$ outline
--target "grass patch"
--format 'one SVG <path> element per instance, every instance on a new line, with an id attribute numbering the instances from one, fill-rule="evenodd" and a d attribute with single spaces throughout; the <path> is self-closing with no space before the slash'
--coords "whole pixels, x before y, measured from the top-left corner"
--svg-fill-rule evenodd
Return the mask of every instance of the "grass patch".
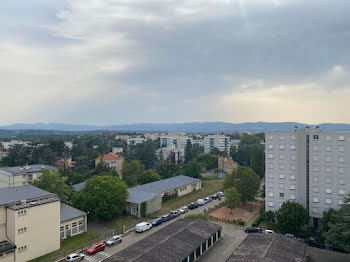
<path id="1" fill-rule="evenodd" d="M 59 250 L 53 252 L 41 257 L 40 257 L 30 261 L 32 262 L 47 261 L 54 261 L 55 258 L 65 257 L 67 255 L 76 251 L 77 250 L 82 249 L 86 246 L 90 244 L 95 240 L 101 237 L 100 233 L 93 231 L 90 230 L 89 232 L 86 232 L 79 235 L 73 236 L 62 241 L 61 241 Z"/>
<path id="2" fill-rule="evenodd" d="M 177 209 L 183 206 L 186 206 L 192 202 L 194 202 L 198 199 L 200 198 L 204 198 L 210 195 L 218 192 L 222 190 L 224 181 L 220 180 L 213 180 L 211 181 L 202 181 L 202 188 L 193 192 L 190 193 L 183 196 L 178 197 L 174 199 L 169 200 L 166 202 L 162 204 L 162 209 L 154 214 L 156 216 L 170 212 L 172 210 Z"/>
<path id="3" fill-rule="evenodd" d="M 111 229 L 118 229 L 123 227 L 124 226 L 132 225 L 136 224 L 145 220 L 145 218 L 139 218 L 135 216 L 128 216 L 124 215 L 126 216 L 120 216 L 117 218 L 113 219 L 109 221 L 99 222 L 99 224 L 100 224 Z"/>

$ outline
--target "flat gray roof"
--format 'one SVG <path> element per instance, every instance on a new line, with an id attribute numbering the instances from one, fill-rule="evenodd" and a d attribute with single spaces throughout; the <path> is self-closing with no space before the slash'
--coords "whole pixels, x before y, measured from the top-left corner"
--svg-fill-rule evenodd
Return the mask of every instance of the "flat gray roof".
<path id="1" fill-rule="evenodd" d="M 158 196 L 159 194 L 147 192 L 130 189 L 128 189 L 129 195 L 127 202 L 139 204 L 143 202 L 154 198 Z"/>
<path id="2" fill-rule="evenodd" d="M 4 168 L 0 168 L 0 170 L 2 170 L 13 175 L 18 174 L 27 174 L 41 172 L 42 169 L 47 170 L 56 170 L 57 168 L 50 165 L 38 164 L 34 164 L 36 165 L 20 166 L 10 167 Z"/>
<path id="3" fill-rule="evenodd" d="M 74 218 L 79 218 L 77 217 L 85 216 L 86 214 L 86 213 L 80 210 L 66 204 L 62 203 L 61 202 L 60 209 L 60 222 L 62 222 L 70 220 Z"/>
<path id="4" fill-rule="evenodd" d="M 240 245 L 236 251 L 225 261 L 228 262 L 259 262 L 263 261 L 270 262 L 302 262 L 306 261 L 306 245 L 293 239 L 288 238 L 283 235 L 279 234 L 251 233 L 246 238 Z"/>
<path id="5" fill-rule="evenodd" d="M 148 262 L 180 262 L 194 251 L 201 245 L 207 241 L 211 236 L 221 229 L 221 227 L 210 222 L 200 219 L 179 219 L 174 222 L 143 239 L 117 253 L 104 261 L 109 262 L 123 261 Z"/>
<path id="6" fill-rule="evenodd" d="M 29 201 L 45 197 L 54 196 L 56 196 L 55 195 L 51 193 L 34 186 L 30 185 L 25 185 L 21 186 L 11 187 L 0 189 L 0 206 L 5 205 L 7 205 L 20 202 L 21 200 L 25 200 Z"/>

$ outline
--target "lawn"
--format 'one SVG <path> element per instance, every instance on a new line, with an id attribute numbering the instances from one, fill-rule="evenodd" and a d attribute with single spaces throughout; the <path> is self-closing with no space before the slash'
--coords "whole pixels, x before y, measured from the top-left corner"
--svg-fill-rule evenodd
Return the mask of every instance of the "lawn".
<path id="1" fill-rule="evenodd" d="M 192 202 L 194 202 L 198 199 L 200 198 L 204 198 L 208 196 L 218 192 L 222 190 L 224 181 L 222 180 L 213 180 L 209 181 L 202 181 L 202 188 L 186 195 L 178 197 L 178 198 L 171 199 L 163 203 L 162 204 L 162 209 L 154 215 L 158 215 L 167 213 L 171 211 L 172 210 L 177 209 L 183 206 L 186 206 Z"/>
<path id="2" fill-rule="evenodd" d="M 47 261 L 54 261 L 56 257 L 57 258 L 64 257 L 69 254 L 74 252 L 77 250 L 81 250 L 92 243 L 92 242 L 100 237 L 101 237 L 100 233 L 94 231 L 90 231 L 79 235 L 68 238 L 62 241 L 61 240 L 60 249 L 44 256 L 43 256 L 30 261 L 32 262 Z"/>
<path id="3" fill-rule="evenodd" d="M 124 215 L 126 216 L 120 216 L 116 218 L 109 221 L 99 223 L 102 225 L 111 229 L 118 229 L 124 227 L 122 226 L 134 225 L 145 220 L 144 218 L 140 218 L 133 216 L 128 216 Z"/>

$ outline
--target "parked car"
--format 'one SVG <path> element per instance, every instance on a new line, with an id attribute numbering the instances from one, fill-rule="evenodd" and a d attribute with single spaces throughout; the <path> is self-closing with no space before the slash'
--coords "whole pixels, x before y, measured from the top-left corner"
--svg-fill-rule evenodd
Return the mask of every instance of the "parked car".
<path id="1" fill-rule="evenodd" d="M 209 197 L 207 197 L 203 200 L 207 203 L 208 203 L 212 201 L 213 200 Z"/>
<path id="2" fill-rule="evenodd" d="M 180 214 L 180 212 L 178 211 L 171 211 L 170 213 L 170 217 L 173 218 L 175 218 L 179 216 Z"/>
<path id="3" fill-rule="evenodd" d="M 216 194 L 215 194 L 210 197 L 213 199 L 218 199 L 219 196 Z"/>
<path id="4" fill-rule="evenodd" d="M 340 247 L 333 243 L 332 243 L 328 245 L 329 250 L 330 250 L 343 253 L 349 254 L 349 251 L 345 250 L 344 248 Z"/>
<path id="5" fill-rule="evenodd" d="M 216 194 L 219 196 L 224 196 L 224 193 L 221 191 Z"/>
<path id="6" fill-rule="evenodd" d="M 170 215 L 163 215 L 161 219 L 162 219 L 162 222 L 166 222 L 170 220 L 171 220 L 171 219 Z"/>
<path id="7" fill-rule="evenodd" d="M 257 227 L 249 227 L 244 229 L 245 233 L 260 233 L 262 232 L 261 228 Z"/>
<path id="8" fill-rule="evenodd" d="M 205 204 L 205 201 L 202 199 L 198 199 L 197 202 L 198 205 L 200 206 Z"/>
<path id="9" fill-rule="evenodd" d="M 313 237 L 309 237 L 311 238 L 307 238 L 303 241 L 310 246 L 317 247 L 322 249 L 326 248 L 324 247 L 326 246 L 317 239 Z"/>
<path id="10" fill-rule="evenodd" d="M 263 232 L 270 234 L 274 234 L 275 232 L 272 230 L 267 229 Z"/>
<path id="11" fill-rule="evenodd" d="M 106 246 L 112 246 L 121 242 L 122 242 L 122 237 L 119 235 L 115 235 L 117 236 L 114 236 L 108 240 L 106 242 Z"/>
<path id="12" fill-rule="evenodd" d="M 86 252 L 88 255 L 92 255 L 99 252 L 104 250 L 105 248 L 105 244 L 102 242 L 98 243 L 97 243 L 92 246 L 88 249 L 87 248 Z"/>
<path id="13" fill-rule="evenodd" d="M 135 231 L 140 233 L 141 232 L 147 231 L 148 230 L 152 228 L 152 224 L 147 222 L 142 222 L 138 224 L 135 227 Z"/>
<path id="14" fill-rule="evenodd" d="M 188 204 L 188 209 L 192 210 L 198 207 L 197 203 L 193 202 L 189 205 Z"/>
<path id="15" fill-rule="evenodd" d="M 74 253 L 69 255 L 65 258 L 65 261 L 73 262 L 74 261 L 79 261 L 84 260 L 85 256 L 85 255 L 80 253 L 78 254 Z"/>
<path id="16" fill-rule="evenodd" d="M 152 221 L 152 227 L 157 226 L 161 224 L 162 224 L 162 218 L 158 218 Z"/>
<path id="17" fill-rule="evenodd" d="M 180 214 L 183 214 L 188 212 L 188 207 L 185 206 L 183 207 L 179 210 Z"/>
<path id="18" fill-rule="evenodd" d="M 297 239 L 296 238 L 293 234 L 288 233 L 284 235 L 286 236 L 285 237 L 293 239 Z"/>

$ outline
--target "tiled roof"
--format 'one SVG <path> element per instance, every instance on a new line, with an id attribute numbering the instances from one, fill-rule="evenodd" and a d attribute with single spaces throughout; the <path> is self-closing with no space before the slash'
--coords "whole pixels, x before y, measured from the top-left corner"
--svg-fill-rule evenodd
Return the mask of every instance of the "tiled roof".
<path id="1" fill-rule="evenodd" d="M 221 227 L 210 222 L 200 219 L 179 219 L 154 233 L 117 253 L 103 261 L 108 262 L 118 262 L 116 261 L 125 262 L 129 261 L 138 262 L 156 262 L 160 261 L 173 262 L 181 261 L 189 255 L 209 239 L 213 235 L 221 229 Z"/>
<path id="2" fill-rule="evenodd" d="M 61 203 L 60 208 L 60 221 L 62 222 L 67 221 L 71 219 L 81 217 L 86 215 L 86 213 L 80 210 L 63 203 Z"/>
<path id="3" fill-rule="evenodd" d="M 56 170 L 57 168 L 50 165 L 36 164 L 34 165 L 23 166 L 19 166 L 4 168 L 0 168 L 0 170 L 2 170 L 13 175 L 18 174 L 27 174 L 41 172 L 42 169 L 49 170 Z"/>
<path id="4" fill-rule="evenodd" d="M 50 196 L 54 196 L 55 195 L 51 193 L 31 185 L 25 185 L 21 186 L 11 187 L 0 189 L 0 206 L 15 203 L 17 203 L 23 200 L 27 200 L 28 201 L 37 199 Z"/>
<path id="5" fill-rule="evenodd" d="M 101 158 L 102 156 L 102 160 L 115 160 L 122 159 L 123 157 L 123 155 L 111 153 L 110 153 L 103 155 L 101 156 L 101 155 L 97 158 L 95 159 L 97 160 L 101 160 Z"/>

